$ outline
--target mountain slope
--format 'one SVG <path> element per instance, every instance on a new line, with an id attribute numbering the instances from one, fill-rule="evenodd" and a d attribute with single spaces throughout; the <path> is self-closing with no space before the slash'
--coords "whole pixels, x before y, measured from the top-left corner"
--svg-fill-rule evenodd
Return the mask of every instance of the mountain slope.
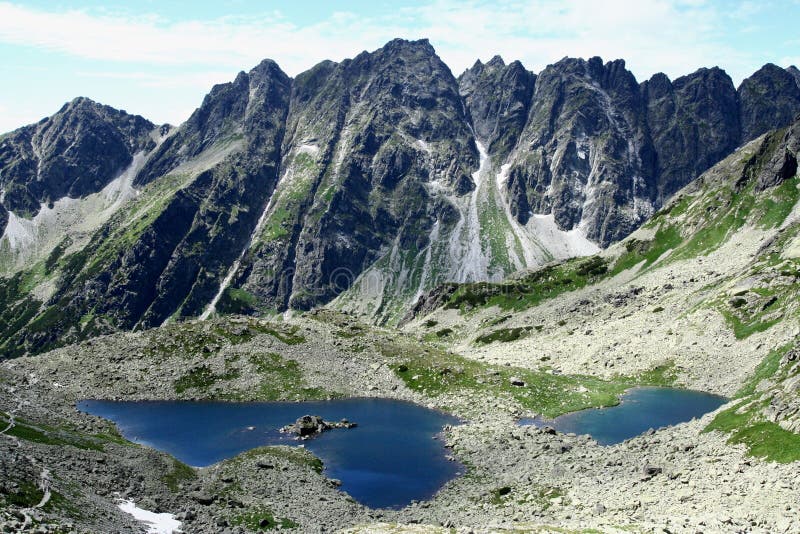
<path id="1" fill-rule="evenodd" d="M 148 122 L 78 99 L 52 118 L 3 137 L 10 187 L 25 187 L 33 209 L 16 203 L 0 247 L 4 318 L 1 335 L 7 355 L 32 352 L 106 332 L 155 326 L 170 320 L 232 312 L 258 314 L 309 309 L 326 303 L 382 323 L 397 322 L 421 295 L 446 282 L 499 281 L 516 271 L 595 252 L 632 232 L 678 189 L 732 150 L 740 136 L 739 103 L 787 121 L 796 85 L 778 84 L 779 103 L 740 96 L 721 69 L 704 69 L 670 83 L 662 74 L 640 85 L 620 61 L 564 59 L 535 76 L 517 62 L 507 65 L 498 56 L 485 65 L 479 63 L 456 79 L 426 40 L 411 42 L 397 39 L 378 50 L 340 63 L 324 62 L 291 80 L 269 59 L 229 83 L 215 86 L 189 120 L 178 128 L 156 130 Z M 43 136 L 48 124 L 64 125 L 52 146 L 70 156 L 69 176 L 48 189 L 31 172 L 26 136 Z M 99 168 L 96 161 L 106 145 L 89 141 L 100 135 L 126 148 Z M 35 210 L 38 200 L 53 203 Z"/>
<path id="2" fill-rule="evenodd" d="M 800 156 L 800 121 L 788 127 L 768 134 L 744 146 L 675 195 L 660 212 L 627 239 L 594 257 L 574 260 L 523 273 L 497 284 L 447 284 L 422 298 L 404 329 L 478 360 L 570 374 L 591 373 L 607 377 L 631 374 L 663 365 L 675 370 L 678 384 L 738 398 L 736 405 L 719 415 L 709 429 L 729 431 L 733 442 L 747 445 L 751 453 L 780 461 L 800 460 L 800 392 L 797 388 L 796 348 L 800 337 L 800 253 L 800 178 L 797 174 L 797 161 Z"/>
<path id="3" fill-rule="evenodd" d="M 146 156 L 169 129 L 167 125 L 160 129 L 145 119 L 94 102 L 85 98 L 77 98 L 62 107 L 56 114 L 37 123 L 0 136 L 0 229 L 0 272 L 12 272 L 46 257 L 69 233 L 80 233 L 84 238 L 99 226 L 130 194 L 132 180 Z M 82 241 L 73 235 L 71 241 Z"/>

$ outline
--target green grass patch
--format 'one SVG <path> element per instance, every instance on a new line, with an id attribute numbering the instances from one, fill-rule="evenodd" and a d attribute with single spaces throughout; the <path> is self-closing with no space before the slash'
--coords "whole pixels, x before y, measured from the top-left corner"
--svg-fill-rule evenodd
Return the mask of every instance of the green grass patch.
<path id="1" fill-rule="evenodd" d="M 748 337 L 756 333 L 766 331 L 783 319 L 780 316 L 762 320 L 758 316 L 745 318 L 728 310 L 722 309 L 720 312 L 728 325 L 733 331 L 736 338 L 740 340 Z"/>
<path id="2" fill-rule="evenodd" d="M 70 430 L 44 425 L 37 425 L 15 417 L 15 425 L 5 434 L 26 441 L 55 446 L 71 446 L 85 450 L 103 451 L 102 445 L 103 437 L 99 435 L 95 436 L 84 435 Z M 8 414 L 0 412 L 0 428 L 6 428 L 10 420 Z"/>
<path id="3" fill-rule="evenodd" d="M 44 492 L 34 483 L 26 480 L 16 480 L 17 490 L 4 494 L 0 494 L 0 503 L 9 506 L 14 506 L 22 508 L 33 508 L 40 503 L 44 496 Z M 58 511 L 74 519 L 81 518 L 82 514 L 79 508 L 60 493 L 51 489 L 50 499 L 42 508 L 43 511 L 51 513 Z"/>
<path id="4" fill-rule="evenodd" d="M 225 345 L 237 345 L 251 341 L 256 336 L 260 334 L 269 335 L 288 345 L 297 345 L 305 342 L 305 338 L 298 333 L 298 327 L 273 323 L 265 323 L 253 318 L 241 320 L 220 320 L 213 323 L 204 322 L 172 324 L 165 328 L 152 331 L 146 351 L 150 357 L 161 359 L 178 355 L 188 357 L 198 355 L 210 355 L 216 353 Z"/>
<path id="5" fill-rule="evenodd" d="M 172 492 L 178 492 L 183 483 L 197 479 L 197 474 L 194 469 L 174 458 L 172 460 L 173 464 L 170 471 L 162 477 L 162 480 Z"/>
<path id="6" fill-rule="evenodd" d="M 239 369 L 229 369 L 222 373 L 214 373 L 211 368 L 205 365 L 201 365 L 192 369 L 174 381 L 174 389 L 176 393 L 181 394 L 191 389 L 197 390 L 200 392 L 205 392 L 215 384 L 220 381 L 227 381 L 235 379 L 241 375 Z"/>
<path id="7" fill-rule="evenodd" d="M 610 406 L 618 404 L 620 395 L 630 388 L 638 385 L 665 386 L 673 383 L 676 373 L 673 364 L 667 364 L 637 376 L 622 376 L 607 380 L 591 376 L 575 375 L 563 375 L 552 372 L 485 364 L 430 346 L 422 348 L 401 340 L 387 341 L 378 345 L 383 355 L 393 360 L 392 368 L 397 376 L 402 379 L 408 388 L 430 397 L 437 397 L 444 394 L 454 394 L 461 397 L 473 393 L 489 396 L 512 399 L 523 408 L 550 417 L 590 407 Z M 525 382 L 525 387 L 511 385 L 512 376 Z"/>
<path id="8" fill-rule="evenodd" d="M 788 463 L 800 460 L 800 435 L 787 431 L 775 423 L 767 421 L 760 421 L 751 424 L 734 432 L 729 441 L 733 444 L 743 443 L 747 446 L 750 455 L 781 463 Z"/>
<path id="9" fill-rule="evenodd" d="M 796 176 L 786 180 L 772 190 L 771 195 L 762 201 L 760 208 L 761 214 L 758 225 L 763 228 L 774 228 L 780 226 L 788 216 L 800 198 L 800 189 L 798 189 L 799 178 Z"/>
<path id="10" fill-rule="evenodd" d="M 284 446 L 269 446 L 252 449 L 243 453 L 230 461 L 233 462 L 241 462 L 242 460 L 259 458 L 265 455 L 284 460 L 292 464 L 303 468 L 307 468 L 318 474 L 322 473 L 324 469 L 324 465 L 322 461 L 310 452 L 303 448 Z"/>
<path id="11" fill-rule="evenodd" d="M 598 256 L 587 258 L 574 259 L 558 264 L 545 267 L 518 280 L 496 283 L 483 282 L 459 285 L 444 305 L 445 309 L 458 309 L 463 312 L 478 307 L 498 306 L 504 310 L 520 310 L 534 306 L 545 300 L 553 298 L 561 294 L 579 289 L 589 284 L 598 282 L 607 275 L 608 267 L 605 259 Z"/>
<path id="12" fill-rule="evenodd" d="M 235 515 L 231 519 L 231 525 L 247 527 L 248 531 L 260 532 L 279 529 L 277 530 L 295 529 L 300 525 L 293 520 L 286 518 L 276 518 L 273 514 L 271 510 L 264 508 L 259 509 L 251 510 Z"/>
<path id="13" fill-rule="evenodd" d="M 611 274 L 615 275 L 642 263 L 642 270 L 646 269 L 667 252 L 676 248 L 682 243 L 683 239 L 677 227 L 665 223 L 660 225 L 651 241 L 643 241 L 631 238 L 625 242 L 626 251 L 615 261 L 611 270 Z"/>
<path id="14" fill-rule="evenodd" d="M 800 460 L 800 435 L 787 431 L 774 422 L 760 420 L 758 414 L 761 407 L 759 403 L 752 403 L 744 409 L 748 402 L 741 402 L 719 413 L 704 430 L 706 432 L 716 430 L 730 434 L 728 444 L 742 444 L 747 447 L 749 455 L 780 463 L 787 463 Z"/>
<path id="15" fill-rule="evenodd" d="M 526 337 L 531 330 L 531 327 L 517 327 L 515 328 L 505 328 L 496 330 L 479 336 L 475 339 L 475 343 L 479 345 L 484 345 L 496 342 L 501 342 L 505 343 L 515 341 Z"/>
<path id="16" fill-rule="evenodd" d="M 772 378 L 776 375 L 780 367 L 780 362 L 784 354 L 794 346 L 794 343 L 788 343 L 769 352 L 759 364 L 754 371 L 754 372 L 734 395 L 735 398 L 743 398 L 754 394 L 757 386 L 764 380 Z"/>
<path id="17" fill-rule="evenodd" d="M 248 361 L 260 378 L 260 385 L 254 397 L 258 400 L 270 401 L 283 400 L 323 400 L 338 396 L 338 395 L 320 388 L 308 387 L 303 378 L 301 369 L 297 361 L 284 359 L 280 355 L 273 353 L 265 353 L 250 356 Z"/>
<path id="18" fill-rule="evenodd" d="M 37 485 L 28 481 L 17 482 L 17 490 L 9 493 L 4 496 L 5 504 L 16 506 L 23 508 L 32 508 L 42 501 L 44 493 Z"/>

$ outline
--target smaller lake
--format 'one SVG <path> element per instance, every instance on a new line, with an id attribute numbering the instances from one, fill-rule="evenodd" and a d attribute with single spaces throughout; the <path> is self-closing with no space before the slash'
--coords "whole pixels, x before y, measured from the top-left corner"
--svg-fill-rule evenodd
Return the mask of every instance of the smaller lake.
<path id="1" fill-rule="evenodd" d="M 78 410 L 114 421 L 124 437 L 134 442 L 161 450 L 192 466 L 204 467 L 257 447 L 273 445 L 297 445 L 301 443 L 324 462 L 326 476 L 342 480 L 341 489 L 363 504 L 373 508 L 400 508 L 415 500 L 429 499 L 448 481 L 459 474 L 463 466 L 446 458 L 448 452 L 441 440 L 434 439 L 446 425 L 460 423 L 457 418 L 412 403 L 385 399 L 345 399 L 332 401 L 249 403 L 166 401 L 128 402 L 85 400 L 77 404 Z M 306 414 L 319 415 L 329 421 L 349 420 L 359 425 L 352 429 L 332 429 L 315 438 L 300 442 L 277 430 Z"/>
<path id="2" fill-rule="evenodd" d="M 527 418 L 519 420 L 521 425 L 550 426 L 563 433 L 588 434 L 601 445 L 610 445 L 619 443 L 653 429 L 686 422 L 715 410 L 729 400 L 724 397 L 698 391 L 669 388 L 642 387 L 632 389 L 622 396 L 620 405 L 606 408 L 589 409 L 562 415 L 552 420 L 547 420 L 540 418 Z"/>

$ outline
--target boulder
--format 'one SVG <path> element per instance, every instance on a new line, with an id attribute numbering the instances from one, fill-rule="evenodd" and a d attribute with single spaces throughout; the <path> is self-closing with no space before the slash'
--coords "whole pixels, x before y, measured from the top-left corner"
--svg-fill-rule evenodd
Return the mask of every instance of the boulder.
<path id="1" fill-rule="evenodd" d="M 315 437 L 320 434 L 328 430 L 336 428 L 344 428 L 349 429 L 358 426 L 344 418 L 338 422 L 333 422 L 325 421 L 321 416 L 315 415 L 305 415 L 297 419 L 294 424 L 288 425 L 280 429 L 280 432 L 293 434 L 303 440 Z"/>
<path id="2" fill-rule="evenodd" d="M 201 491 L 195 491 L 190 493 L 189 492 L 189 497 L 193 500 L 199 504 L 207 506 L 212 504 L 216 500 L 215 496 L 209 494 Z"/>

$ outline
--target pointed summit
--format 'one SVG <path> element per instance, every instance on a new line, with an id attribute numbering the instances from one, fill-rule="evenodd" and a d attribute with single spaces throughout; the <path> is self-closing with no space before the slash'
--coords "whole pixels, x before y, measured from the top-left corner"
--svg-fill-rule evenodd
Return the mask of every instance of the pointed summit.
<path id="1" fill-rule="evenodd" d="M 800 86 L 795 75 L 791 70 L 781 68 L 773 64 L 768 63 L 742 82 L 738 89 L 742 130 L 742 141 L 751 140 L 768 131 L 791 122 L 800 111 Z"/>

